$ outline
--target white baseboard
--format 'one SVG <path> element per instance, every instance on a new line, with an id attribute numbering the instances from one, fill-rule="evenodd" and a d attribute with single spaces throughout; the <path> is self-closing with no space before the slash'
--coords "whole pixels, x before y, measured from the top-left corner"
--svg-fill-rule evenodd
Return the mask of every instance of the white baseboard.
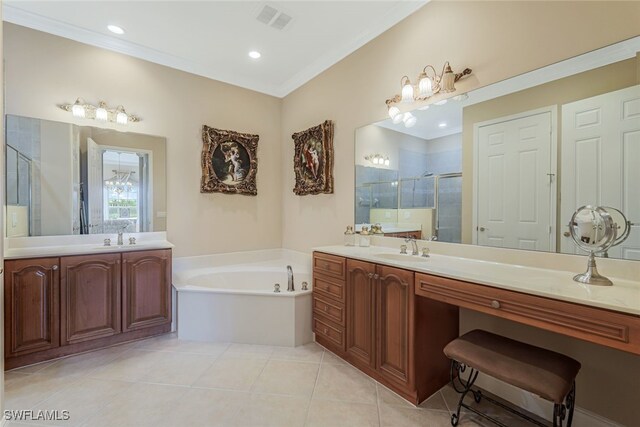
<path id="1" fill-rule="evenodd" d="M 522 408 L 545 419 L 551 420 L 551 416 L 553 412 L 553 404 L 535 395 L 491 377 L 480 375 L 476 382 L 477 386 Z M 623 426 L 597 414 L 576 406 L 574 413 L 573 425 L 581 427 L 623 427 Z"/>

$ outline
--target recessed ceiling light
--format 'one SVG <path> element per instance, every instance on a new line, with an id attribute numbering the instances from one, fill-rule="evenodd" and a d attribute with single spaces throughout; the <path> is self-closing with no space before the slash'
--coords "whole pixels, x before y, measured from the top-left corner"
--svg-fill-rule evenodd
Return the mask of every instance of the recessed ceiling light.
<path id="1" fill-rule="evenodd" d="M 259 59 L 261 57 L 261 53 L 257 51 L 250 51 L 248 55 L 253 59 Z"/>
<path id="2" fill-rule="evenodd" d="M 124 34 L 124 29 L 116 25 L 108 25 L 107 27 L 110 32 L 120 35 Z"/>
<path id="3" fill-rule="evenodd" d="M 438 124 L 438 127 L 443 128 L 444 128 L 448 125 L 446 124 L 448 123 L 442 122 Z"/>

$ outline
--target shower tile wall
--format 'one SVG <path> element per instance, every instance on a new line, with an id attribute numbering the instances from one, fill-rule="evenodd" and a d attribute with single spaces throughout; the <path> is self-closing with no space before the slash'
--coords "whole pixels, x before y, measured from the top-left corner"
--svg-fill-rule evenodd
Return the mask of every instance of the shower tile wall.
<path id="1" fill-rule="evenodd" d="M 371 185 L 371 183 L 386 183 L 397 182 L 398 178 L 398 171 L 394 170 L 356 165 L 356 202 L 355 223 L 369 223 L 369 210 L 371 206 L 381 208 L 389 208 L 393 209 L 397 208 L 397 193 L 395 185 L 387 184 L 377 184 Z"/>
<path id="2" fill-rule="evenodd" d="M 444 178 L 439 180 L 439 200 L 438 223 L 439 227 L 438 232 L 438 240 L 446 242 L 461 243 L 461 217 L 462 187 L 462 177 L 453 177 L 451 178 Z"/>

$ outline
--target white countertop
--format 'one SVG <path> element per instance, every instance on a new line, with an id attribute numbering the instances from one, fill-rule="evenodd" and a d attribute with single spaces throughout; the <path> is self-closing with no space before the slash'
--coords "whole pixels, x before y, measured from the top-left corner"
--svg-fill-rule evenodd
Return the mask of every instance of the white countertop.
<path id="1" fill-rule="evenodd" d="M 406 255 L 406 260 L 392 260 L 381 258 L 379 254 L 399 254 L 399 251 L 389 247 L 325 246 L 316 248 L 312 250 L 350 258 L 451 278 L 539 296 L 617 311 L 636 315 L 640 315 L 640 282 L 609 277 L 614 282 L 614 286 L 593 286 L 579 283 L 572 280 L 574 275 L 583 271 L 571 272 L 538 268 L 509 264 L 433 254 L 424 261 L 415 261 L 419 256 Z"/>
<path id="2" fill-rule="evenodd" d="M 166 240 L 166 232 L 154 232 L 152 233 L 125 233 L 124 240 L 125 244 L 119 246 L 115 244 L 116 240 L 116 235 L 107 235 L 55 236 L 33 237 L 5 239 L 4 259 L 34 258 L 38 257 L 79 255 L 135 251 L 174 248 L 173 244 Z M 106 237 L 111 239 L 111 246 L 104 246 L 103 241 Z M 136 244 L 128 244 L 130 237 L 136 237 Z"/>

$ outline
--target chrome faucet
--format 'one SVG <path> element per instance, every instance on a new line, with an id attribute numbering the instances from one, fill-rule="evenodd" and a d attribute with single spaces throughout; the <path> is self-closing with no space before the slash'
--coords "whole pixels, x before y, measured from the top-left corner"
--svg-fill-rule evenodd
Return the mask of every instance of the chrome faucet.
<path id="1" fill-rule="evenodd" d="M 407 237 L 406 239 L 405 237 L 405 242 L 409 243 L 410 242 L 412 246 L 412 255 L 414 255 L 414 256 L 419 254 L 418 246 L 415 238 L 413 237 Z"/>
<path id="2" fill-rule="evenodd" d="M 118 246 L 122 246 L 124 244 L 123 241 L 123 229 L 122 229 L 118 231 L 117 238 L 117 244 Z"/>
<path id="3" fill-rule="evenodd" d="M 289 265 L 287 265 L 288 283 L 287 291 L 290 292 L 291 292 L 295 291 L 294 284 L 294 277 L 292 267 Z"/>

